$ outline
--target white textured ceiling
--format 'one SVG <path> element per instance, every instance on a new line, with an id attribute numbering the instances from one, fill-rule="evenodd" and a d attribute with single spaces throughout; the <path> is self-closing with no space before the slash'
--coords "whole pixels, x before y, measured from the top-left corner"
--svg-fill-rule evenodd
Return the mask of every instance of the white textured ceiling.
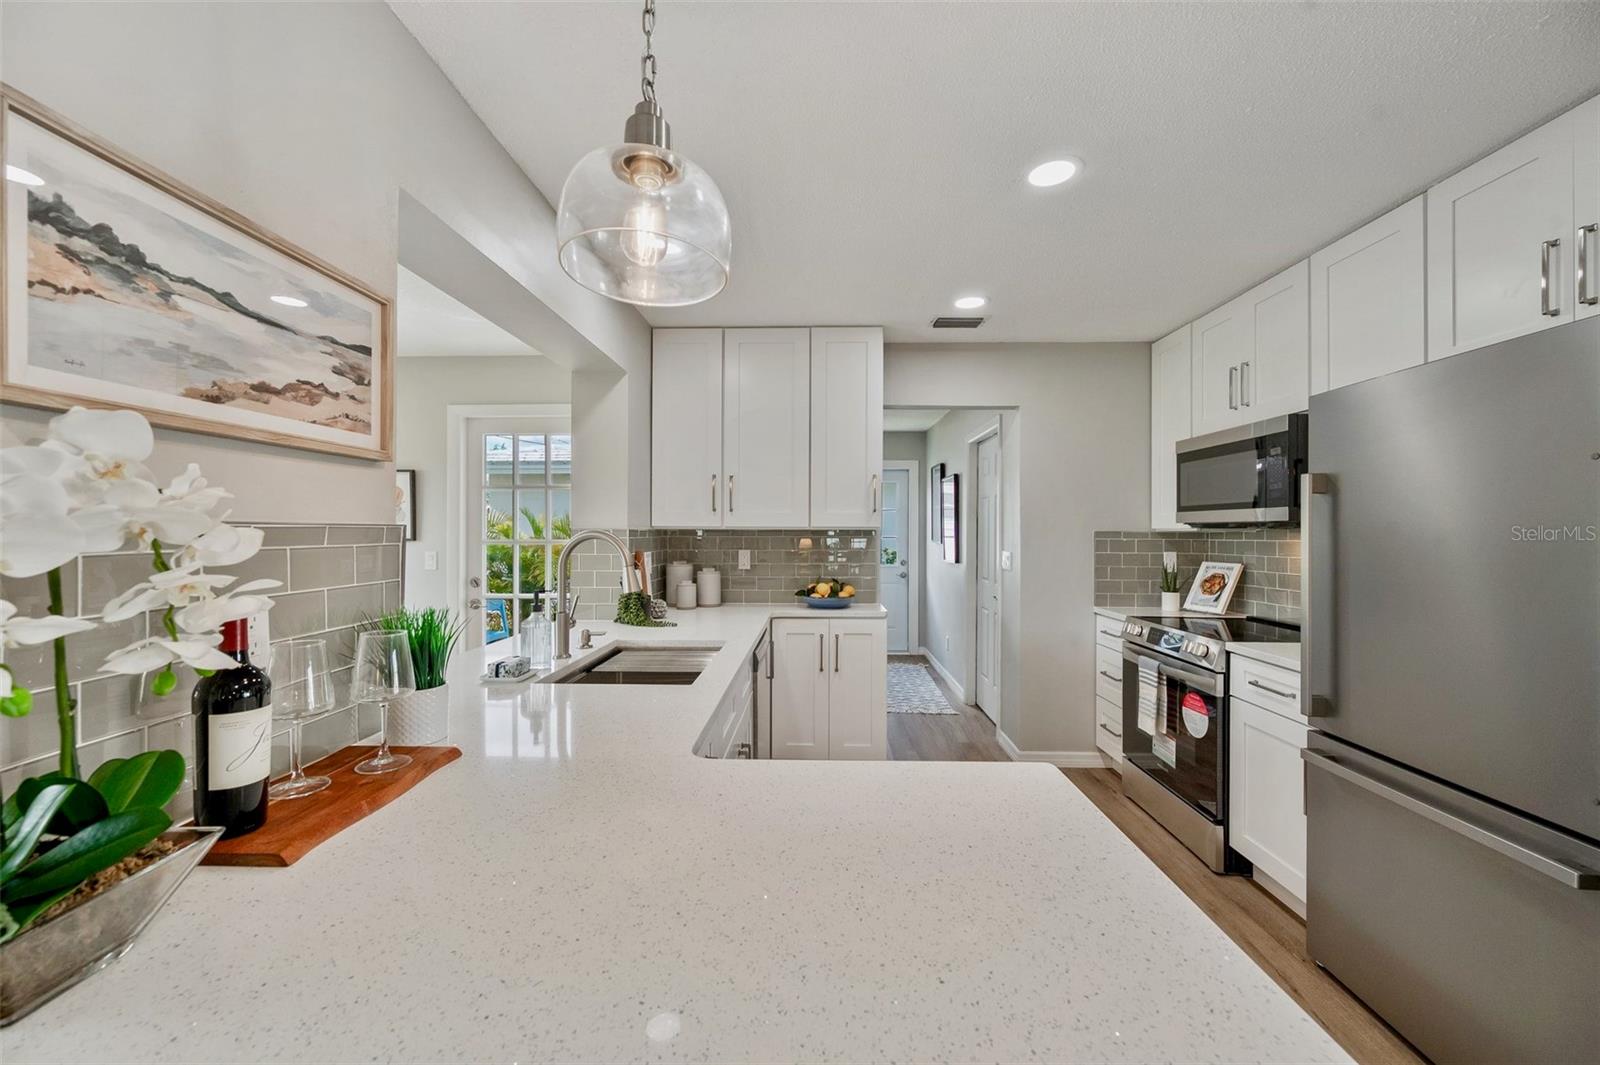
<path id="1" fill-rule="evenodd" d="M 921 432 L 929 429 L 950 412 L 946 409 L 938 408 L 885 408 L 883 428 L 885 432 Z"/>
<path id="2" fill-rule="evenodd" d="M 1600 88 L 1600 3 L 1069 3 L 1053 4 L 689 3 L 661 0 L 657 18 L 658 92 L 677 146 L 716 177 L 733 213 L 733 280 L 721 296 L 692 308 L 646 312 L 656 325 L 883 323 L 891 339 L 1028 340 L 1150 339 L 1162 335 Z M 570 167 L 588 149 L 616 141 L 638 95 L 639 11 L 628 3 L 457 3 L 408 0 L 391 6 L 553 204 Z M 932 332 L 927 322 L 970 291 L 989 295 L 988 323 L 976 332 Z M 1035 162 L 1065 154 L 1084 160 L 1082 176 L 1053 191 L 1030 188 L 1023 175 Z"/>
<path id="3" fill-rule="evenodd" d="M 399 356 L 526 356 L 540 353 L 401 265 L 398 269 L 395 307 L 396 325 L 396 351 Z"/>

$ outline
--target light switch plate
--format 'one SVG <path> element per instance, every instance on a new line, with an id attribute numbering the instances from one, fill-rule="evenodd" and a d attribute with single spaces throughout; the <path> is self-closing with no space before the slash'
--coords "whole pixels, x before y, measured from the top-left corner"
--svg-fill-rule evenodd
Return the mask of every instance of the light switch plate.
<path id="1" fill-rule="evenodd" d="M 737 568 L 742 571 L 746 571 L 751 569 L 751 552 L 747 549 L 739 549 L 737 557 Z"/>
<path id="2" fill-rule="evenodd" d="M 438 555 L 437 551 L 424 551 L 424 569 L 428 571 L 436 571 L 438 567 Z"/>
<path id="3" fill-rule="evenodd" d="M 1012 553 L 1008 550 L 1002 550 L 1000 554 L 1000 566 L 1003 571 L 1010 571 L 1012 568 Z"/>

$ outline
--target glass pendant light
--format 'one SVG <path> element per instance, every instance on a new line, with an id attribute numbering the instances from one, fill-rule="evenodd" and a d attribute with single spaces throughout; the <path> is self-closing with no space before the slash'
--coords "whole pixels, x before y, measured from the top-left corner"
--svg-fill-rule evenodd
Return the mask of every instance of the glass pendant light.
<path id="1" fill-rule="evenodd" d="M 655 96 L 655 59 L 650 42 L 655 18 L 654 0 L 645 0 L 642 21 L 645 45 L 641 63 L 641 100 L 625 124 L 623 144 L 594 150 L 582 158 L 568 175 L 559 200 L 557 231 L 559 261 L 564 271 L 579 284 L 606 297 L 640 306 L 680 306 L 698 303 L 717 295 L 727 285 L 731 256 L 731 231 L 727 208 L 713 179 L 684 155 L 671 150 L 671 134 Z"/>

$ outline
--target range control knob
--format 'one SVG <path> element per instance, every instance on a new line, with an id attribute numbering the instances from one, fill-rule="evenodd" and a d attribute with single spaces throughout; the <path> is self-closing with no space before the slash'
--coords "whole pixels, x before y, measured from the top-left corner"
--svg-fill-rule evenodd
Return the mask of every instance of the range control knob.
<path id="1" fill-rule="evenodd" d="M 1209 646 L 1203 643 L 1196 643 L 1194 649 L 1194 653 L 1199 657 L 1203 659 L 1209 657 L 1211 650 Z"/>

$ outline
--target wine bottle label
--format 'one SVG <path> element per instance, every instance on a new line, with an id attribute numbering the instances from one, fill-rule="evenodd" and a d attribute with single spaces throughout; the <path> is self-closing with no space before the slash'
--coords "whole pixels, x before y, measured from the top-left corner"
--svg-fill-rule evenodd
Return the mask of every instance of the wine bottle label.
<path id="1" fill-rule="evenodd" d="M 233 713 L 208 715 L 207 788 L 214 791 L 236 788 L 261 781 L 270 775 L 272 743 L 272 708 L 270 704 L 256 709 Z"/>

